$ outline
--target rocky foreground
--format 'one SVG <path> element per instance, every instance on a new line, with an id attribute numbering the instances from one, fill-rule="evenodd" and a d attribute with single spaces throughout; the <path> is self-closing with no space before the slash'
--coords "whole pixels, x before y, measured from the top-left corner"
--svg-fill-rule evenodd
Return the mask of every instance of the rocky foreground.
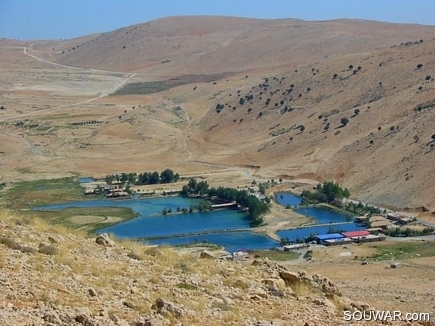
<path id="1" fill-rule="evenodd" d="M 107 236 L 91 237 L 56 226 L 51 226 L 38 219 L 14 216 L 2 212 L 0 216 L 0 325 L 146 325 L 150 326 L 173 325 L 344 325 L 360 324 L 377 325 L 381 322 L 351 322 L 343 320 L 343 310 L 368 310 L 372 308 L 362 302 L 354 302 L 342 296 L 339 289 L 332 281 L 317 274 L 310 276 L 300 271 L 289 270 L 269 260 L 257 260 L 249 265 L 243 262 L 203 259 L 191 254 L 177 252 L 169 248 L 154 248 L 127 241 L 113 241 Z M 413 325 L 405 322 L 386 322 L 382 324 Z"/>

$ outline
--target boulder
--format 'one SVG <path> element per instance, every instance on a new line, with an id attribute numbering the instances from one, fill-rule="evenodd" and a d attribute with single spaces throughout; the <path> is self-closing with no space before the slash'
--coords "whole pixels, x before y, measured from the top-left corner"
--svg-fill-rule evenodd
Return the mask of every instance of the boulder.
<path id="1" fill-rule="evenodd" d="M 151 308 L 151 309 L 164 316 L 172 316 L 178 318 L 182 317 L 183 313 L 182 308 L 176 306 L 175 304 L 165 300 L 161 298 L 158 298 L 154 303 Z"/>
<path id="2" fill-rule="evenodd" d="M 111 247 L 115 245 L 114 241 L 110 239 L 108 235 L 105 233 L 104 233 L 100 235 L 96 238 L 96 243 L 102 245 L 106 247 Z"/>

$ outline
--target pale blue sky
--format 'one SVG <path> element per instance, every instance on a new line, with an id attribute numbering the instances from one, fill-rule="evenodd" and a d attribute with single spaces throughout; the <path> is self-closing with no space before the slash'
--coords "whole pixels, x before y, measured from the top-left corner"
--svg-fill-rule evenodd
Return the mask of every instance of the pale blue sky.
<path id="1" fill-rule="evenodd" d="M 0 0 L 0 37 L 18 39 L 59 39 L 72 38 L 89 34 L 110 31 L 127 26 L 169 16 L 190 15 L 221 15 L 270 19 L 275 18 L 297 18 L 305 20 L 325 20 L 343 18 L 351 18 L 403 23 L 413 23 L 429 25 L 435 25 L 435 0 L 275 0 L 152 0 Z"/>

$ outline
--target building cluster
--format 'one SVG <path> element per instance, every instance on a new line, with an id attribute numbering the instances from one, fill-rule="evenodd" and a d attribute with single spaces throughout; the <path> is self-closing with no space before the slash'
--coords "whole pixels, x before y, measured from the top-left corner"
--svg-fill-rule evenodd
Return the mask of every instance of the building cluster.
<path id="1" fill-rule="evenodd" d="M 388 213 L 386 217 L 381 216 L 377 215 L 369 217 L 365 216 L 357 217 L 354 219 L 357 224 L 368 225 L 367 231 L 372 232 L 381 232 L 386 229 L 390 229 L 399 227 L 410 223 L 416 220 L 415 218 L 407 216 L 402 215 L 397 213 Z"/>
<path id="2" fill-rule="evenodd" d="M 120 186 L 120 184 L 113 184 L 111 185 L 107 185 L 102 188 L 102 190 L 105 194 L 107 198 L 118 198 L 125 197 L 129 195 L 125 190 L 125 189 Z M 89 195 L 96 194 L 96 192 L 97 188 L 86 188 L 84 192 L 85 195 Z"/>
<path id="3" fill-rule="evenodd" d="M 381 234 L 376 235 L 371 233 L 367 230 L 361 230 L 357 231 L 352 231 L 339 233 L 325 234 L 316 236 L 316 243 L 328 246 L 337 245 L 341 245 L 351 243 L 358 243 L 371 242 L 382 241 L 386 240 L 385 235 Z"/>

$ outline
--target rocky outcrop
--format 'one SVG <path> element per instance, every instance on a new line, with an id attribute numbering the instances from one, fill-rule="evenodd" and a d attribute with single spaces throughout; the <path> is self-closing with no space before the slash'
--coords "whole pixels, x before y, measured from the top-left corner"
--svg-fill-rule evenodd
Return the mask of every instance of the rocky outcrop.
<path id="1" fill-rule="evenodd" d="M 166 316 L 179 318 L 186 314 L 183 308 L 161 298 L 158 298 L 154 303 L 151 308 L 161 315 Z"/>
<path id="2" fill-rule="evenodd" d="M 106 247 L 111 247 L 115 245 L 114 241 L 110 239 L 108 235 L 105 233 L 104 233 L 100 235 L 96 238 L 96 243 L 102 245 Z"/>
<path id="3" fill-rule="evenodd" d="M 288 271 L 282 270 L 279 275 L 284 281 L 287 285 L 293 288 L 297 288 L 306 287 L 308 291 L 320 291 L 326 294 L 332 295 L 341 296 L 341 293 L 337 286 L 329 279 L 327 277 L 323 277 L 317 274 L 311 275 L 313 276 L 308 276 L 303 272 L 296 273 Z"/>

